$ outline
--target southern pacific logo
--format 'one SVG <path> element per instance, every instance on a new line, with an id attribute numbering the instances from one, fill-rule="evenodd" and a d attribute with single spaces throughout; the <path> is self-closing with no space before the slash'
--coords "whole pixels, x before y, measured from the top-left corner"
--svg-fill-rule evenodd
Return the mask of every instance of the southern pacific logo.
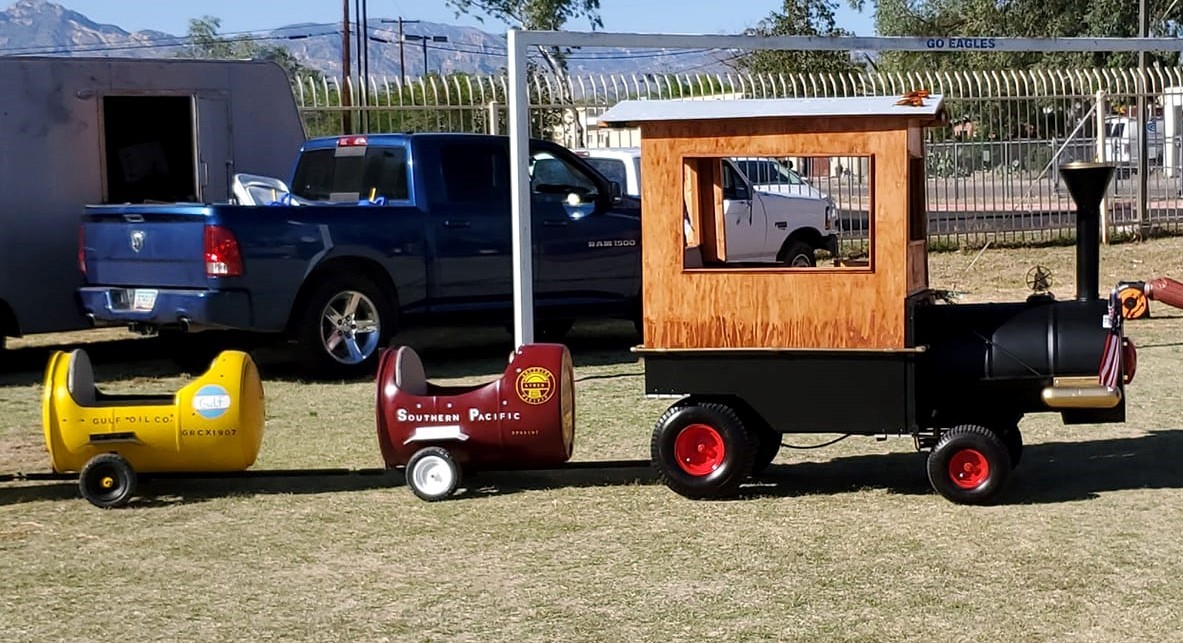
<path id="1" fill-rule="evenodd" d="M 637 245 L 637 241 L 632 239 L 619 239 L 615 240 L 594 240 L 588 242 L 588 247 L 592 248 L 613 247 L 631 247 Z"/>
<path id="2" fill-rule="evenodd" d="M 515 388 L 520 399 L 524 402 L 531 405 L 541 405 L 550 400 L 553 395 L 555 388 L 554 376 L 548 369 L 540 367 L 530 367 L 523 370 L 516 379 Z"/>

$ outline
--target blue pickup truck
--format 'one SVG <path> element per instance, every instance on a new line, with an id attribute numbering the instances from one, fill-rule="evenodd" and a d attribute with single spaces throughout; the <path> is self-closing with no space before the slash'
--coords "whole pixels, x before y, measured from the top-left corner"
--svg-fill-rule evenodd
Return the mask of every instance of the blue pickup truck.
<path id="1" fill-rule="evenodd" d="M 309 373 L 320 377 L 357 376 L 371 371 L 380 349 L 399 328 L 418 323 L 510 323 L 512 316 L 510 185 L 508 138 L 488 135 L 430 133 L 312 138 L 301 148 L 286 195 L 276 192 L 272 205 L 190 203 L 87 206 L 80 236 L 80 260 L 87 284 L 78 291 L 84 311 L 98 325 L 126 324 L 139 332 L 168 334 L 183 340 L 202 330 L 248 331 L 293 342 Z M 556 143 L 531 141 L 531 162 L 536 321 L 541 333 L 562 334 L 577 317 L 637 319 L 640 312 L 640 205 L 576 155 Z"/>

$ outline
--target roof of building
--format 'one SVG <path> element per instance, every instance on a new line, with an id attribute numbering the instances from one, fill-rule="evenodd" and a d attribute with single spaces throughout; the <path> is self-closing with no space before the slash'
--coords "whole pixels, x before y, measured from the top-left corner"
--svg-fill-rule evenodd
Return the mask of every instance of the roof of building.
<path id="1" fill-rule="evenodd" d="M 938 117 L 941 111 L 943 96 L 938 94 L 926 95 L 912 95 L 902 97 L 886 96 L 856 97 L 792 98 L 725 100 L 627 100 L 619 102 L 599 117 L 600 127 L 617 127 L 657 121 L 709 120 L 772 117 Z"/>

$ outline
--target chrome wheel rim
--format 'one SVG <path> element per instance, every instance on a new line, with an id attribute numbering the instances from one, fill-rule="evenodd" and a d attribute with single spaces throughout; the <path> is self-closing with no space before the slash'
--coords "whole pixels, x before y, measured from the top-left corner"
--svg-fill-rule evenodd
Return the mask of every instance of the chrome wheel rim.
<path id="1" fill-rule="evenodd" d="M 412 473 L 412 478 L 414 485 L 421 493 L 430 497 L 438 497 L 448 493 L 455 481 L 455 475 L 454 468 L 442 456 L 430 455 L 424 457 L 417 462 Z"/>
<path id="2" fill-rule="evenodd" d="M 354 365 L 363 362 L 375 352 L 378 346 L 380 335 L 380 319 L 377 309 L 372 300 L 360 292 L 350 290 L 339 293 L 328 302 L 322 311 L 320 327 L 322 343 L 325 352 L 340 364 Z"/>

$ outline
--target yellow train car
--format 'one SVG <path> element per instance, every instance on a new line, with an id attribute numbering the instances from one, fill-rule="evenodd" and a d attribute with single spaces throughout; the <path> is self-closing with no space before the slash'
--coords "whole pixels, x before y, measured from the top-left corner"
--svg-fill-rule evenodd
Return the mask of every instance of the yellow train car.
<path id="1" fill-rule="evenodd" d="M 254 463 L 261 443 L 265 416 L 264 389 L 256 366 L 248 354 L 238 351 L 224 351 L 214 359 L 209 370 L 173 395 L 110 395 L 98 390 L 91 362 L 85 351 L 79 349 L 51 354 L 45 377 L 42 405 L 44 435 L 53 470 L 58 473 L 78 472 L 81 495 L 100 508 L 124 506 L 135 492 L 138 473 L 228 472 L 245 470 Z"/>

